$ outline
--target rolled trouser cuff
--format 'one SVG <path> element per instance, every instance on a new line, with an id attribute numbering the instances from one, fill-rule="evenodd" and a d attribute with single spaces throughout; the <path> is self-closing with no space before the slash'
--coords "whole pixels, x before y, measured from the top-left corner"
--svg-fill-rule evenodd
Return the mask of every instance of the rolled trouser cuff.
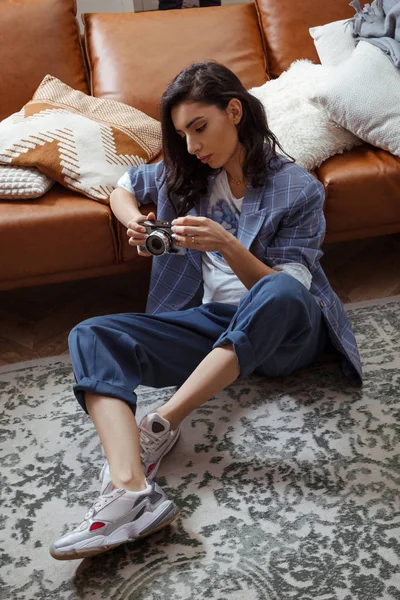
<path id="1" fill-rule="evenodd" d="M 130 407 L 134 415 L 136 411 L 136 396 L 133 391 L 126 388 L 113 385 L 106 382 L 90 378 L 84 377 L 73 387 L 73 391 L 77 400 L 84 411 L 88 413 L 84 397 L 86 392 L 87 392 L 101 396 L 111 397 L 125 401 Z"/>
<path id="2" fill-rule="evenodd" d="M 241 331 L 230 331 L 226 333 L 223 333 L 215 343 L 212 349 L 230 344 L 232 344 L 236 355 L 240 371 L 239 378 L 240 379 L 244 378 L 251 374 L 257 367 L 255 354 L 253 348 L 247 335 Z"/>

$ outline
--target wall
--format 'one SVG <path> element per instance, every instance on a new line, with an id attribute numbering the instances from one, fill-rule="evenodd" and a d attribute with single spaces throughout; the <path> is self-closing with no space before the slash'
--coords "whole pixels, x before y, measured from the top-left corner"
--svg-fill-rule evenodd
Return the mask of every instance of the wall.
<path id="1" fill-rule="evenodd" d="M 134 0 L 135 6 L 135 11 L 144 10 L 158 10 L 158 0 Z M 238 4 L 249 3 L 254 0 L 221 0 L 222 5 L 229 4 Z M 189 6 L 199 6 L 199 0 L 183 0 L 183 4 Z M 137 3 L 138 8 L 136 8 Z M 141 8 L 138 7 L 141 5 Z"/>
<path id="2" fill-rule="evenodd" d="M 77 0 L 77 4 L 78 20 L 82 31 L 83 27 L 80 15 L 83 13 L 110 12 L 131 12 L 135 10 L 135 3 L 139 7 L 143 0 Z"/>
<path id="3" fill-rule="evenodd" d="M 158 10 L 158 0 L 77 0 L 79 19 L 80 25 L 81 23 L 80 14 L 87 12 L 126 12 L 130 11 L 139 12 L 145 10 Z M 250 2 L 253 0 L 222 0 L 222 4 L 236 4 Z M 199 0 L 183 0 L 186 5 L 198 5 Z"/>

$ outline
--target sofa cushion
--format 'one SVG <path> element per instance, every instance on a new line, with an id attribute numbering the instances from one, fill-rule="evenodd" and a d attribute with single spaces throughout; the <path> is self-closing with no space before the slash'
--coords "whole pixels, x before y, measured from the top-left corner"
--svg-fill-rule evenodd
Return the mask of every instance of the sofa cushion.
<path id="1" fill-rule="evenodd" d="M 45 76 L 49 73 L 59 78 L 69 85 L 84 92 L 88 92 L 85 69 L 76 14 L 76 0 L 9 0 L 5 2 L 0 2 L 0 98 L 0 120 L 19 110 L 31 97 Z"/>
<path id="2" fill-rule="evenodd" d="M 156 11 L 122 14 L 85 14 L 86 43 L 92 80 L 92 90 L 94 96 L 121 101 L 137 108 L 155 118 L 159 118 L 158 103 L 166 87 L 179 72 L 194 62 L 215 59 L 233 70 L 247 88 L 260 85 L 267 80 L 264 52 L 255 6 L 251 4 L 245 4 L 176 11 Z"/>
<path id="3" fill-rule="evenodd" d="M 0 256 L 7 258 L 0 261 L 0 280 L 3 284 L 8 280 L 22 280 L 50 274 L 57 274 L 114 264 L 118 261 L 113 221 L 109 207 L 85 198 L 56 184 L 46 195 L 38 200 L 4 202 L 0 202 Z"/>
<path id="4" fill-rule="evenodd" d="M 122 103 L 95 98 L 75 90 L 48 74 L 43 81 L 29 103 L 19 112 L 12 115 L 0 123 L 0 163 L 24 166 L 35 166 L 55 180 L 69 188 L 80 192 L 91 198 L 108 204 L 110 196 L 118 180 L 126 171 L 129 166 L 138 166 L 156 157 L 161 149 L 161 128 L 160 123 L 134 108 Z"/>
<path id="5" fill-rule="evenodd" d="M 366 144 L 341 155 L 334 156 L 321 165 L 317 172 L 318 179 L 324 184 L 326 191 L 325 213 L 327 224 L 326 242 L 333 242 L 395 233 L 400 230 L 400 159 L 384 151 Z"/>
<path id="6" fill-rule="evenodd" d="M 312 39 L 309 32 L 309 28 L 326 24 L 341 19 L 352 18 L 356 12 L 349 5 L 349 0 L 318 0 L 303 0 L 299 3 L 292 0 L 255 0 L 260 16 L 260 21 L 266 40 L 267 58 L 269 67 L 268 72 L 271 77 L 278 77 L 283 71 L 287 69 L 294 60 L 307 58 L 318 63 L 318 56 Z"/>

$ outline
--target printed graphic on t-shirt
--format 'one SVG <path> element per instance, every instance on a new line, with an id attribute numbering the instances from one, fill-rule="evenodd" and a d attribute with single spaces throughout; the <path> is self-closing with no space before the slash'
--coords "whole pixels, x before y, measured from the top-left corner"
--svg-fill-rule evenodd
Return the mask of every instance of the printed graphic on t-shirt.
<path id="1" fill-rule="evenodd" d="M 236 207 L 225 199 L 218 199 L 211 207 L 211 212 L 207 216 L 214 221 L 220 224 L 223 228 L 236 237 L 238 229 L 240 213 Z M 211 253 L 222 260 L 223 260 L 222 255 L 217 251 Z"/>
<path id="2" fill-rule="evenodd" d="M 211 208 L 211 213 L 207 216 L 218 223 L 233 235 L 236 236 L 238 228 L 239 220 L 239 212 L 234 205 L 231 204 L 224 199 L 220 199 L 215 202 Z"/>

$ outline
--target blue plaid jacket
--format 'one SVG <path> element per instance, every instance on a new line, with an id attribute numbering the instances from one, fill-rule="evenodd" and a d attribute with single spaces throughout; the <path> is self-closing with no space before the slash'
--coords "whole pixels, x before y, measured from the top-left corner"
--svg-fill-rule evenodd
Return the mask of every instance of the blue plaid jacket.
<path id="1" fill-rule="evenodd" d="M 320 249 L 325 233 L 325 219 L 323 213 L 324 191 L 322 184 L 303 168 L 295 164 L 282 161 L 276 171 L 269 174 L 263 188 L 253 188 L 249 183 L 245 192 L 239 224 L 238 238 L 241 243 L 264 263 L 272 268 L 278 264 L 294 262 L 304 264 L 312 274 L 311 292 L 321 307 L 333 345 L 339 350 L 343 357 L 342 369 L 346 377 L 355 385 L 362 385 L 362 369 L 356 341 L 341 301 L 333 291 L 319 262 L 322 253 Z M 152 313 L 180 310 L 201 303 L 202 279 L 201 252 L 189 248 L 185 256 L 165 255 L 153 260 L 150 287 L 146 311 Z M 157 207 L 157 218 L 170 221 L 175 217 L 166 189 L 164 178 L 164 162 L 129 168 L 129 176 L 138 204 L 156 203 Z M 215 177 L 210 175 L 207 195 L 200 201 L 200 206 L 190 210 L 188 214 L 196 216 L 206 216 L 208 203 Z"/>

